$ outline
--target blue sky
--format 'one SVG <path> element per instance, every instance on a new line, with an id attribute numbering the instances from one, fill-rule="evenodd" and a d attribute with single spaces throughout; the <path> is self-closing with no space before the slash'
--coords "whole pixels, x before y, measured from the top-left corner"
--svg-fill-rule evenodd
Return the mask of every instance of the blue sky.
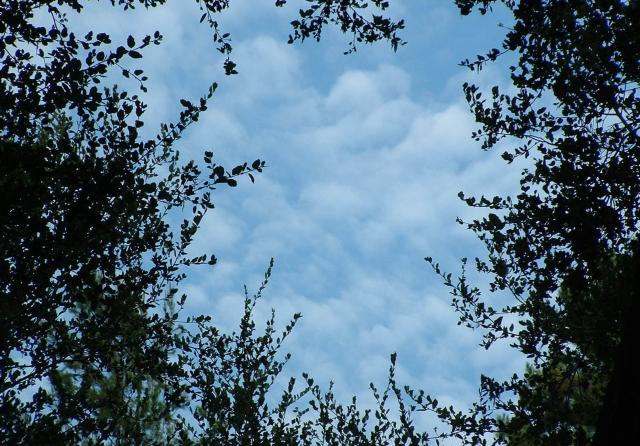
<path id="1" fill-rule="evenodd" d="M 361 46 L 356 54 L 344 56 L 348 40 L 338 33 L 327 33 L 322 43 L 286 44 L 289 25 L 298 8 L 275 8 L 272 1 L 235 0 L 219 21 L 231 33 L 239 75 L 225 78 L 207 26 L 198 24 L 199 12 L 194 2 L 175 1 L 154 11 L 122 14 L 104 2 L 82 13 L 79 25 L 116 35 L 142 36 L 157 29 L 166 36 L 163 46 L 147 49 L 140 63 L 149 77 L 147 128 L 152 133 L 160 123 L 177 118 L 179 98 L 197 99 L 213 80 L 221 84 L 208 110 L 177 145 L 185 158 L 201 159 L 202 150 L 213 150 L 217 160 L 230 167 L 240 162 L 264 159 L 269 167 L 252 184 L 245 178 L 236 189 L 221 187 L 215 194 L 216 209 L 205 219 L 193 249 L 217 254 L 218 266 L 192 270 L 183 287 L 188 296 L 188 311 L 211 314 L 216 324 L 231 331 L 236 325 L 241 311 L 243 284 L 255 290 L 272 256 L 276 262 L 273 278 L 258 309 L 258 318 L 265 318 L 274 307 L 282 326 L 295 311 L 304 315 L 284 350 L 294 354 L 287 375 L 308 371 L 321 382 L 335 381 L 338 396 L 359 395 L 366 400 L 368 382 L 384 383 L 391 352 L 398 352 L 398 381 L 423 389 L 443 401 L 463 408 L 476 398 L 480 373 L 501 377 L 520 370 L 524 360 L 503 345 L 487 352 L 479 346 L 480 335 L 458 325 L 447 291 L 422 258 L 433 255 L 447 270 L 458 271 L 460 257 L 483 255 L 482 246 L 454 218 L 469 219 L 478 214 L 457 199 L 458 190 L 477 195 L 515 192 L 520 172 L 499 160 L 500 151 L 483 152 L 470 136 L 475 127 L 462 94 L 461 83 L 469 80 L 485 87 L 505 83 L 507 71 L 495 65 L 476 75 L 456 65 L 461 60 L 499 45 L 504 31 L 496 25 L 502 16 L 462 18 L 451 1 L 392 1 L 391 15 L 406 19 L 405 45 L 396 54 L 384 42 L 373 47 Z"/>

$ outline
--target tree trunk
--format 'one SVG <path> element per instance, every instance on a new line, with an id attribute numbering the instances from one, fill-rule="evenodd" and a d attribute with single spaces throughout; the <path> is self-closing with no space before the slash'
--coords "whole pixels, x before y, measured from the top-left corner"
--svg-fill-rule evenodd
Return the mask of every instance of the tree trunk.
<path id="1" fill-rule="evenodd" d="M 633 362 L 639 357 L 637 324 L 640 313 L 640 242 L 636 241 L 632 264 L 632 275 L 633 285 L 623 333 L 615 361 L 611 379 L 608 385 L 604 402 L 601 411 L 592 445 L 599 446 L 631 444 L 640 440 L 640 369 Z"/>

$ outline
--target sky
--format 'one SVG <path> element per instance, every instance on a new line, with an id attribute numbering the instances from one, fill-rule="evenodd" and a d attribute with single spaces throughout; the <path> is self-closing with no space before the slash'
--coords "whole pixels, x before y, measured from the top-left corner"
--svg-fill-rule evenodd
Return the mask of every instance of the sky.
<path id="1" fill-rule="evenodd" d="M 272 256 L 275 260 L 274 275 L 257 308 L 257 320 L 264 320 L 274 308 L 281 328 L 296 311 L 304 315 L 282 351 L 294 355 L 284 374 L 298 376 L 306 370 L 321 383 L 335 382 L 337 396 L 345 401 L 353 394 L 367 402 L 369 382 L 384 384 L 392 351 L 398 354 L 398 381 L 426 391 L 443 402 L 463 409 L 476 399 L 480 373 L 501 378 L 522 370 L 524 360 L 504 344 L 487 351 L 478 346 L 482 335 L 459 325 L 446 288 L 423 259 L 430 255 L 452 273 L 460 270 L 460 258 L 482 256 L 485 250 L 472 233 L 454 221 L 481 215 L 456 198 L 459 191 L 475 195 L 513 194 L 517 189 L 520 170 L 501 161 L 499 149 L 485 153 L 470 135 L 476 127 L 461 90 L 465 80 L 487 88 L 495 84 L 508 85 L 506 66 L 497 64 L 476 75 L 457 63 L 499 45 L 505 30 L 497 25 L 509 17 L 499 11 L 491 17 L 461 17 L 452 1 L 391 1 L 391 16 L 405 18 L 406 28 L 401 35 L 408 43 L 394 53 L 387 43 L 359 47 L 356 54 L 343 55 L 349 40 L 337 32 L 327 32 L 322 41 L 286 44 L 297 7 L 275 8 L 272 1 L 237 0 L 218 18 L 223 29 L 232 33 L 233 55 L 239 74 L 226 78 L 206 24 L 198 24 L 200 13 L 195 2 L 174 1 L 153 11 L 121 12 L 102 1 L 71 20 L 88 30 L 109 32 L 114 39 L 131 34 L 138 38 L 157 29 L 166 37 L 161 47 L 147 48 L 137 63 L 149 75 L 145 129 L 154 134 L 160 123 L 177 119 L 180 97 L 196 101 L 214 80 L 220 86 L 199 122 L 189 129 L 177 146 L 184 159 L 200 159 L 204 150 L 213 150 L 215 160 L 229 167 L 260 157 L 268 166 L 253 184 L 244 177 L 236 188 L 221 187 L 214 192 L 215 209 L 205 218 L 191 252 L 214 252 L 218 259 L 216 267 L 191 269 L 182 287 L 188 296 L 186 312 L 210 314 L 215 324 L 228 331 L 236 328 L 242 310 L 244 285 L 255 291 Z M 488 278 L 471 274 L 479 286 Z M 499 301 L 506 296 L 486 296 Z"/>

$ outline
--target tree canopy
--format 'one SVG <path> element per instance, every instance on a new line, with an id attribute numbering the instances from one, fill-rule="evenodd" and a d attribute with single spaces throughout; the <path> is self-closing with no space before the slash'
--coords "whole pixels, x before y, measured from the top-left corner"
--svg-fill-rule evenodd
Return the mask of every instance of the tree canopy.
<path id="1" fill-rule="evenodd" d="M 273 318 L 259 335 L 251 314 L 257 298 L 247 296 L 239 333 L 221 334 L 204 315 L 185 320 L 178 319 L 187 296 L 179 296 L 177 287 L 191 265 L 216 264 L 214 255 L 187 256 L 187 251 L 205 214 L 213 208 L 212 193 L 219 187 L 237 186 L 239 177 L 254 178 L 266 165 L 260 158 L 228 169 L 214 162 L 213 153 L 203 149 L 202 163 L 180 160 L 177 148 L 182 133 L 201 116 L 216 88 L 215 82 L 199 100 L 180 99 L 182 109 L 175 122 L 162 124 L 153 139 L 141 137 L 146 107 L 142 96 L 109 83 L 119 76 L 136 80 L 142 93 L 147 92 L 145 71 L 138 67 L 146 47 L 162 43 L 161 31 L 139 38 L 130 35 L 120 45 L 96 28 L 82 37 L 69 28 L 65 11 L 81 12 L 86 1 L 9 0 L 0 5 L 0 181 L 5 198 L 0 216 L 0 396 L 0 435 L 4 444 L 248 444 L 293 444 L 301 437 L 308 444 L 318 436 L 347 435 L 334 425 L 354 416 L 355 404 L 343 413 L 328 415 L 325 411 L 338 408 L 330 393 L 323 394 L 309 377 L 304 388 L 296 395 L 293 380 L 278 405 L 265 398 L 286 360 L 277 353 L 297 317 L 276 337 Z M 320 36 L 324 25 L 331 22 L 353 36 L 351 44 L 388 39 L 395 49 L 400 42 L 395 32 L 403 26 L 380 16 L 365 17 L 358 2 L 313 1 L 294 23 L 291 41 Z M 228 76 L 236 72 L 229 35 L 221 30 L 216 16 L 230 5 L 228 1 L 196 1 L 224 59 L 223 69 Z M 307 393 L 323 416 L 307 422 L 286 412 Z M 166 3 L 161 0 L 112 0 L 111 5 L 127 11 L 137 7 L 154 8 Z M 394 424 L 383 417 L 376 436 L 396 435 Z M 44 27 L 35 17 L 39 14 L 50 20 Z M 180 225 L 171 224 L 177 215 L 184 218 Z M 386 3 L 377 1 L 375 6 L 384 11 Z"/>
<path id="2" fill-rule="evenodd" d="M 488 259 L 476 259 L 477 270 L 491 275 L 490 291 L 508 291 L 514 298 L 512 305 L 494 309 L 478 288 L 469 285 L 464 274 L 456 281 L 444 274 L 462 323 L 485 331 L 483 344 L 488 348 L 498 339 L 506 339 L 529 358 L 535 371 L 503 383 L 484 377 L 481 390 L 488 407 L 516 415 L 512 424 L 536 430 L 536 444 L 584 444 L 589 437 L 567 413 L 548 424 L 549 404 L 558 403 L 557 388 L 577 379 L 609 384 L 593 444 L 610 444 L 637 436 L 638 418 L 622 408 L 637 405 L 637 381 L 628 365 L 634 351 L 632 324 L 638 310 L 638 216 L 640 195 L 639 146 L 640 8 L 637 2 L 588 0 L 506 1 L 500 2 L 512 13 L 513 23 L 503 25 L 509 29 L 501 46 L 462 64 L 477 71 L 506 53 L 513 53 L 517 61 L 509 68 L 514 93 L 503 93 L 497 85 L 487 94 L 471 83 L 463 85 L 466 98 L 480 127 L 474 136 L 488 151 L 504 140 L 512 146 L 501 155 L 508 164 L 520 157 L 529 158 L 531 167 L 523 169 L 517 197 L 470 197 L 459 194 L 469 205 L 490 210 L 486 217 L 467 224 L 487 246 Z M 487 15 L 498 1 L 457 0 L 462 14 L 469 14 L 475 9 Z M 545 394 L 533 397 L 532 390 Z"/>
<path id="3" fill-rule="evenodd" d="M 529 158 L 517 197 L 460 197 L 471 206 L 489 209 L 486 217 L 465 223 L 486 245 L 488 257 L 475 259 L 475 267 L 490 277 L 489 291 L 510 292 L 514 303 L 498 309 L 463 274 L 456 278 L 431 262 L 449 288 L 461 323 L 483 331 L 485 348 L 504 338 L 531 360 L 529 370 L 504 382 L 482 376 L 480 400 L 465 412 L 441 406 L 434 397 L 396 384 L 394 354 L 385 389 L 371 388 L 377 405 L 371 411 L 337 401 L 331 388 L 323 391 L 308 374 L 276 397 L 271 390 L 289 356 L 279 353 L 299 314 L 278 334 L 274 315 L 260 331 L 251 316 L 272 272 L 270 266 L 255 297 L 245 290 L 245 305 L 237 333 L 221 333 L 206 316 L 180 319 L 187 297 L 177 291 L 190 266 L 217 263 L 213 254 L 186 255 L 204 217 L 213 207 L 213 195 L 263 171 L 263 159 L 243 161 L 228 169 L 218 164 L 210 150 L 203 150 L 201 162 L 179 159 L 178 148 L 183 132 L 200 118 L 217 87 L 214 82 L 199 99 L 180 99 L 182 109 L 175 121 L 161 125 L 154 138 L 141 137 L 146 107 L 142 96 L 110 83 L 114 77 L 134 78 L 143 94 L 147 90 L 145 72 L 139 65 L 147 47 L 162 44 L 161 32 L 116 43 L 98 28 L 81 37 L 68 28 L 65 10 L 83 11 L 81 0 L 7 0 L 0 5 L 0 184 L 4 198 L 0 217 L 0 434 L 5 444 L 253 444 L 418 445 L 453 437 L 466 443 L 553 444 L 608 444 L 638 437 L 638 415 L 624 407 L 638 407 L 638 377 L 630 364 L 635 350 L 633 324 L 638 308 L 640 164 L 638 83 L 640 75 L 640 4 L 613 0 L 502 0 L 513 17 L 501 46 L 462 64 L 476 71 L 509 52 L 517 60 L 510 69 L 513 94 L 465 83 L 463 92 L 480 127 L 474 136 L 488 151 L 504 140 L 512 145 L 501 156 L 509 166 L 518 158 Z M 350 37 L 346 53 L 354 51 L 358 44 L 387 40 L 394 51 L 404 43 L 398 34 L 405 24 L 384 16 L 390 1 L 310 0 L 293 21 L 290 42 L 321 38 L 325 26 L 335 26 Z M 236 73 L 230 36 L 217 20 L 229 1 L 197 0 L 202 22 L 209 24 L 227 76 Z M 418 432 L 412 418 L 416 411 L 432 412 L 451 429 L 433 434 Z M 490 14 L 496 0 L 455 0 L 462 14 Z M 128 9 L 161 7 L 163 0 L 112 0 L 110 6 Z M 47 26 L 36 23 L 35 15 L 46 12 Z"/>

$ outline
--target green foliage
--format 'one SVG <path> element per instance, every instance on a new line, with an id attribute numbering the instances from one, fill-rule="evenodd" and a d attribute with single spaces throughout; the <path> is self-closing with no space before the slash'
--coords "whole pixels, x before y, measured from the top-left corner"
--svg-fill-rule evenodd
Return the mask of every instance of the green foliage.
<path id="1" fill-rule="evenodd" d="M 561 289 L 558 299 L 564 310 L 563 316 L 565 336 L 573 347 L 553 352 L 549 360 L 538 368 L 528 367 L 522 384 L 518 389 L 518 406 L 501 430 L 507 436 L 509 444 L 587 444 L 595 432 L 614 364 L 615 354 L 621 340 L 624 316 L 629 311 L 633 282 L 632 277 L 636 274 L 629 256 L 619 255 L 607 258 L 601 268 L 603 279 L 595 283 L 581 295 L 577 295 L 566 288 Z"/>
<path id="2" fill-rule="evenodd" d="M 173 408 L 164 402 L 164 397 L 168 392 L 166 385 L 151 376 L 140 374 L 131 355 L 139 353 L 133 349 L 127 348 L 111 354 L 106 368 L 99 369 L 92 364 L 80 361 L 67 363 L 63 366 L 52 371 L 48 378 L 51 387 L 53 404 L 60 420 L 69 426 L 74 423 L 75 414 L 79 407 L 84 407 L 96 415 L 88 422 L 93 432 L 79 441 L 83 445 L 98 445 L 110 441 L 117 443 L 154 444 L 163 444 L 164 438 L 176 430 L 176 424 L 173 420 Z M 97 303 L 91 308 L 84 302 L 78 302 L 69 314 L 76 318 L 107 317 L 112 296 L 108 296 L 104 290 Z M 123 336 L 134 342 L 139 339 L 141 332 L 141 325 L 134 316 L 120 321 Z M 172 301 L 167 301 L 165 311 L 173 315 Z M 96 273 L 96 282 L 101 283 L 103 279 L 102 274 Z"/>

